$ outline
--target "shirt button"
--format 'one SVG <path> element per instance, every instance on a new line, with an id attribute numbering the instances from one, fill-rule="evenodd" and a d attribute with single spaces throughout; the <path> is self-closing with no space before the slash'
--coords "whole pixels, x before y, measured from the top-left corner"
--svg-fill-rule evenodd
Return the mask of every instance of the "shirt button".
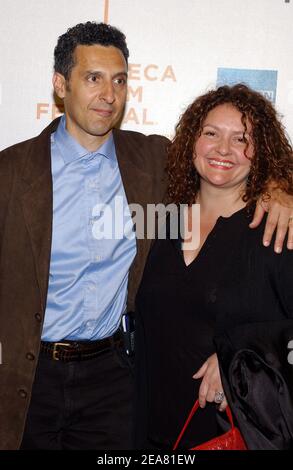
<path id="1" fill-rule="evenodd" d="M 18 393 L 21 398 L 26 398 L 27 396 L 27 392 L 25 390 L 21 389 L 19 391 L 18 389 Z"/>
<path id="2" fill-rule="evenodd" d="M 101 261 L 101 256 L 97 255 L 95 258 L 95 259 L 97 262 Z"/>
<path id="3" fill-rule="evenodd" d="M 35 315 L 35 319 L 40 322 L 41 322 L 42 318 L 40 314 L 41 313 L 36 313 Z"/>
<path id="4" fill-rule="evenodd" d="M 90 284 L 89 286 L 88 284 L 87 290 L 90 292 L 95 291 L 96 288 L 94 284 Z"/>
<path id="5" fill-rule="evenodd" d="M 29 353 L 26 354 L 26 358 L 31 361 L 33 361 L 35 358 L 34 354 L 33 354 L 29 352 Z"/>
<path id="6" fill-rule="evenodd" d="M 90 181 L 88 186 L 89 186 L 90 189 L 94 189 L 98 188 L 98 183 L 96 181 L 92 180 L 93 181 Z"/>

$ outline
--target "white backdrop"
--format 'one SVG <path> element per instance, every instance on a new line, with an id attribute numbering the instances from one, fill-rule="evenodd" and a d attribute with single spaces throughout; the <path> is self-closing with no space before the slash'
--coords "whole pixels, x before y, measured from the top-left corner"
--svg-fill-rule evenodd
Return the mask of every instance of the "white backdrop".
<path id="1" fill-rule="evenodd" d="M 122 127 L 147 133 L 160 133 L 171 136 L 180 113 L 193 98 L 217 83 L 218 68 L 252 70 L 252 75 L 259 71 L 273 71 L 277 78 L 275 85 L 276 107 L 284 116 L 283 121 L 291 138 L 293 137 L 293 43 L 292 36 L 293 14 L 293 0 L 88 0 L 0 0 L 0 35 L 1 39 L 0 60 L 0 149 L 38 134 L 56 114 L 52 92 L 51 78 L 53 63 L 53 52 L 58 36 L 77 23 L 89 20 L 106 21 L 120 28 L 126 34 L 130 51 L 129 97 L 127 109 Z"/>

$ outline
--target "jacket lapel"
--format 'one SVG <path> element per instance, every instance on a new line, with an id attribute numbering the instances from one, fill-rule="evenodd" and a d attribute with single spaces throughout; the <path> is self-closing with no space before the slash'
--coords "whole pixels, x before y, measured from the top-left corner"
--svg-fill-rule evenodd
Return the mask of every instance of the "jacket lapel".
<path id="1" fill-rule="evenodd" d="M 134 154 L 135 150 L 127 137 L 127 132 L 113 129 L 113 134 L 117 158 L 123 184 L 127 200 L 129 205 L 135 204 L 139 204 L 142 208 L 144 212 L 144 232 L 145 236 L 141 238 L 136 237 L 137 254 L 132 266 L 132 270 L 134 273 L 138 270 L 141 263 L 148 253 L 152 240 L 146 238 L 146 224 L 147 204 L 150 202 L 148 198 L 148 189 L 151 183 L 151 177 L 136 165 L 136 159 Z M 134 218 L 135 214 L 132 212 L 132 217 L 135 223 Z"/>
<path id="2" fill-rule="evenodd" d="M 52 231 L 53 203 L 52 198 L 51 151 L 51 144 L 50 139 L 51 133 L 55 131 L 59 123 L 59 119 L 52 122 L 36 139 L 32 140 L 20 184 L 20 199 L 23 211 L 24 220 L 29 234 L 36 270 L 37 277 L 42 298 L 43 308 L 45 308 L 48 285 Z"/>

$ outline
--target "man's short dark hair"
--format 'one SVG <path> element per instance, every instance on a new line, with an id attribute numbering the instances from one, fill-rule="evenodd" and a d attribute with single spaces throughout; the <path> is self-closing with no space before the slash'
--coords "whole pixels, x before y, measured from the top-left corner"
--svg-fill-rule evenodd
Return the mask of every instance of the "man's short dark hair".
<path id="1" fill-rule="evenodd" d="M 74 59 L 74 51 L 78 45 L 92 45 L 113 46 L 120 49 L 127 63 L 128 62 L 129 52 L 126 42 L 126 37 L 121 31 L 114 27 L 104 23 L 89 22 L 78 24 L 75 26 L 68 29 L 67 32 L 60 36 L 54 51 L 54 70 L 64 76 L 66 80 L 68 80 L 72 69 L 75 64 Z"/>

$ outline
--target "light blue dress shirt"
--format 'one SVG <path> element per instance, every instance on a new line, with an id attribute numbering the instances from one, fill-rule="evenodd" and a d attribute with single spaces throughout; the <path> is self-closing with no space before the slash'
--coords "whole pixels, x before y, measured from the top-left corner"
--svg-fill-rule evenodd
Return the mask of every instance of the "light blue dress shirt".
<path id="1" fill-rule="evenodd" d="M 51 144 L 53 187 L 53 230 L 48 294 L 42 338 L 45 341 L 58 341 L 62 339 L 81 340 L 94 340 L 110 336 L 116 331 L 126 307 L 128 276 L 129 269 L 136 253 L 136 244 L 131 217 L 119 169 L 112 134 L 96 152 L 90 152 L 81 146 L 65 129 L 65 116 L 63 116 L 56 132 L 52 135 Z"/>

